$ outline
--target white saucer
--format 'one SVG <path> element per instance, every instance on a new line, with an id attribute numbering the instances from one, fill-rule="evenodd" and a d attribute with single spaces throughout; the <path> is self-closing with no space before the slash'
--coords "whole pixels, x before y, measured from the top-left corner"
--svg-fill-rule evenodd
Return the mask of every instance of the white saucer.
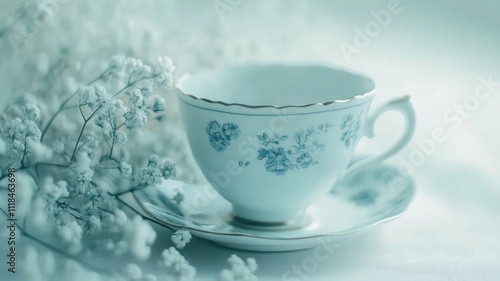
<path id="1" fill-rule="evenodd" d="M 412 178 L 403 176 L 399 174 L 396 167 L 386 164 L 380 164 L 366 169 L 354 175 L 335 186 L 330 194 L 322 198 L 307 210 L 311 222 L 306 227 L 284 230 L 266 230 L 241 227 L 231 222 L 231 204 L 224 199 L 208 186 L 195 186 L 176 181 L 168 181 L 156 188 L 150 187 L 134 194 L 144 211 L 168 227 L 178 229 L 188 229 L 194 235 L 228 247 L 254 251 L 288 251 L 314 247 L 323 243 L 328 243 L 349 237 L 362 231 L 395 218 L 407 209 L 415 194 L 415 186 Z M 182 189 L 186 196 L 180 205 L 174 202 L 172 189 Z"/>

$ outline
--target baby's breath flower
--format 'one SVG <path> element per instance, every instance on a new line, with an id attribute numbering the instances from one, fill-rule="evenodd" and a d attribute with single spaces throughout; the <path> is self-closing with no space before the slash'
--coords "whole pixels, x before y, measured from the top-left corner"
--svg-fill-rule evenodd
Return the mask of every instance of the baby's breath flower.
<path id="1" fill-rule="evenodd" d="M 231 266 L 231 269 L 223 269 L 219 275 L 219 281 L 233 281 L 237 280 L 246 281 L 257 281 L 258 279 L 254 274 L 258 268 L 256 261 L 252 258 L 247 259 L 246 263 L 240 258 L 236 255 L 232 255 L 228 258 L 228 262 Z"/>
<path id="2" fill-rule="evenodd" d="M 144 102 L 144 97 L 139 89 L 135 89 L 130 95 L 129 98 L 129 102 L 131 107 L 134 108 L 138 107 L 142 107 Z"/>
<path id="3" fill-rule="evenodd" d="M 12 144 L 14 149 L 18 151 L 22 151 L 21 152 L 25 150 L 25 145 L 20 141 L 16 139 L 17 140 L 14 140 Z"/>
<path id="4" fill-rule="evenodd" d="M 183 249 L 190 241 L 192 237 L 191 233 L 187 230 L 178 230 L 172 234 L 171 238 L 176 248 L 181 249 Z"/>
<path id="5" fill-rule="evenodd" d="M 92 85 L 90 86 L 84 86 L 79 89 L 79 97 L 80 105 L 87 105 L 90 109 L 94 111 L 104 104 L 109 101 L 110 98 L 106 89 L 101 85 Z"/>
<path id="6" fill-rule="evenodd" d="M 196 274 L 196 269 L 188 263 L 185 259 L 173 246 L 169 248 L 164 250 L 162 254 L 162 259 L 160 262 L 160 266 L 162 266 L 173 271 L 175 273 L 179 273 L 179 280 L 193 280 Z"/>
<path id="7" fill-rule="evenodd" d="M 125 226 L 128 220 L 128 218 L 124 211 L 119 209 L 116 209 L 113 214 L 114 215 L 114 219 L 113 222 L 116 227 L 121 228 Z"/>
<path id="8" fill-rule="evenodd" d="M 136 264 L 128 264 L 122 271 L 124 276 L 132 280 L 138 280 L 142 278 L 142 271 L 140 267 Z"/>
<path id="9" fill-rule="evenodd" d="M 161 184 L 162 175 L 160 170 L 157 168 L 153 169 L 145 168 L 141 168 L 138 174 L 134 175 L 132 182 L 134 186 L 143 186 L 156 185 Z"/>
<path id="10" fill-rule="evenodd" d="M 62 240 L 69 245 L 69 251 L 74 254 L 80 252 L 82 247 L 81 241 L 82 239 L 83 230 L 81 226 L 75 221 L 71 221 L 71 222 L 65 225 L 61 226 L 61 228 L 59 228 L 57 233 Z"/>
<path id="11" fill-rule="evenodd" d="M 93 86 L 86 86 L 79 88 L 78 92 L 79 98 L 79 103 L 80 105 L 84 105 L 95 102 L 97 98 L 96 96 L 95 89 Z"/>
<path id="12" fill-rule="evenodd" d="M 172 73 L 175 71 L 175 67 L 172 60 L 169 57 L 165 56 L 163 57 L 159 57 L 158 59 L 159 63 L 162 68 L 163 71 L 167 73 Z"/>
<path id="13" fill-rule="evenodd" d="M 68 197 L 69 193 L 67 187 L 67 182 L 62 180 L 61 180 L 56 183 L 54 183 L 54 181 L 52 177 L 48 177 L 46 178 L 45 178 L 41 185 L 41 190 L 45 196 L 52 199 L 52 200 L 56 201 L 61 198 Z"/>
<path id="14" fill-rule="evenodd" d="M 120 256 L 124 254 L 128 251 L 128 243 L 126 241 L 121 240 L 115 244 L 114 253 L 116 256 Z"/>
<path id="15" fill-rule="evenodd" d="M 64 153 L 65 149 L 64 142 L 62 140 L 58 139 L 56 140 L 55 140 L 50 144 L 51 146 L 51 150 L 57 155 L 62 155 Z"/>
<path id="16" fill-rule="evenodd" d="M 40 110 L 36 105 L 32 104 L 26 104 L 21 108 L 25 118 L 28 120 L 33 121 L 37 120 L 40 116 Z"/>
<path id="17" fill-rule="evenodd" d="M 115 134 L 115 138 L 114 139 L 115 143 L 120 144 L 124 144 L 126 143 L 128 138 L 127 139 L 127 134 L 124 132 L 119 132 Z"/>
<path id="18" fill-rule="evenodd" d="M 158 155 L 154 154 L 152 155 L 151 155 L 148 161 L 147 167 L 150 169 L 155 169 L 159 167 L 160 163 L 160 157 Z"/>
<path id="19" fill-rule="evenodd" d="M 159 97 L 155 97 L 154 99 L 153 110 L 155 113 L 160 112 L 165 110 L 166 108 L 165 100 L 164 99 Z"/>
<path id="20" fill-rule="evenodd" d="M 23 122 L 23 128 L 25 128 L 25 129 L 24 133 L 26 138 L 30 138 L 35 141 L 36 141 L 40 140 L 41 136 L 41 132 L 38 126 L 32 121 L 26 121 L 28 122 Z"/>
<path id="21" fill-rule="evenodd" d="M 121 162 L 119 167 L 118 168 L 120 172 L 123 177 L 130 177 L 132 173 L 132 168 L 129 164 L 125 162 Z"/>
<path id="22" fill-rule="evenodd" d="M 135 129 L 143 126 L 147 123 L 148 119 L 148 117 L 147 113 L 143 110 L 136 110 L 138 109 L 127 112 L 124 116 L 126 120 L 125 124 L 128 129 Z"/>
<path id="23" fill-rule="evenodd" d="M 126 111 L 122 100 L 116 99 L 112 99 L 110 102 L 104 105 L 104 108 L 94 121 L 99 127 L 104 128 L 108 125 L 111 129 L 111 124 L 115 125 L 123 122 L 124 115 Z"/>
<path id="24" fill-rule="evenodd" d="M 99 146 L 99 142 L 98 138 L 96 134 L 92 132 L 88 132 L 90 133 L 87 133 L 84 139 L 84 147 L 87 152 L 92 152 Z"/>
<path id="25" fill-rule="evenodd" d="M 94 215 L 91 215 L 88 220 L 87 222 L 86 229 L 87 227 L 87 232 L 91 234 L 96 233 L 100 231 L 102 227 L 101 219 Z"/>
<path id="26" fill-rule="evenodd" d="M 173 83 L 173 72 L 175 71 L 175 67 L 171 59 L 167 57 L 159 57 L 160 73 L 158 73 L 156 77 L 156 81 L 160 89 L 168 89 L 172 87 Z"/>
<path id="27" fill-rule="evenodd" d="M 153 92 L 154 80 L 149 78 L 143 80 L 139 83 L 137 85 L 138 89 L 140 89 L 140 93 L 146 98 L 153 94 Z M 151 69 L 148 65 L 149 69 L 150 72 L 151 70 Z"/>
<path id="28" fill-rule="evenodd" d="M 17 117 L 6 123 L 4 128 L 2 128 L 1 133 L 2 131 L 2 136 L 7 139 L 12 138 L 14 137 L 16 130 L 16 129 L 21 122 L 22 120 L 18 117 Z"/>
<path id="29" fill-rule="evenodd" d="M 124 239 L 127 243 L 130 251 L 133 256 L 140 260 L 145 260 L 149 257 L 151 250 L 151 246 L 154 242 L 156 238 L 156 233 L 150 225 L 146 222 L 139 216 L 135 216 L 132 220 L 129 220 L 126 227 L 124 231 Z"/>
<path id="30" fill-rule="evenodd" d="M 175 178 L 176 174 L 176 171 L 175 164 L 169 161 L 164 161 L 162 168 L 162 172 L 163 178 L 167 180 L 170 179 Z"/>
<path id="31" fill-rule="evenodd" d="M 94 176 L 94 171 L 91 167 L 92 162 L 87 153 L 85 152 L 81 152 L 83 153 L 80 153 L 78 158 L 76 162 L 74 163 L 73 168 L 77 174 L 77 180 L 80 182 L 88 181 L 92 180 L 93 174 Z"/>
<path id="32" fill-rule="evenodd" d="M 109 75 L 114 78 L 122 78 L 124 75 L 126 64 L 125 60 L 127 59 L 123 56 L 119 55 L 114 55 L 111 59 L 109 67 Z"/>

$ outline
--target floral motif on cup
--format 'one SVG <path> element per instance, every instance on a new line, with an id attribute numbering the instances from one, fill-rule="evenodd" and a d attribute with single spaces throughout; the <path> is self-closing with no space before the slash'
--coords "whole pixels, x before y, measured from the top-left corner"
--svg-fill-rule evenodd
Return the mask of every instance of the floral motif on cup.
<path id="1" fill-rule="evenodd" d="M 360 121 L 362 113 L 361 111 L 355 118 L 352 114 L 347 114 L 347 115 L 343 117 L 342 121 L 339 126 L 341 130 L 341 134 L 340 139 L 345 145 L 346 147 L 350 147 L 354 145 L 359 135 L 360 125 Z"/>
<path id="2" fill-rule="evenodd" d="M 315 151 L 324 149 L 324 145 L 319 143 L 314 137 L 320 134 L 326 134 L 333 126 L 329 123 L 320 124 L 317 128 L 313 127 L 305 130 L 299 130 L 292 136 L 275 134 L 271 136 L 266 133 L 257 136 L 262 146 L 258 151 L 258 155 L 257 160 L 265 160 L 265 167 L 266 171 L 279 175 L 284 175 L 287 171 L 297 169 L 305 169 L 320 163 L 313 158 Z"/>
<path id="3" fill-rule="evenodd" d="M 240 135 L 240 131 L 238 125 L 231 123 L 226 123 L 221 126 L 217 121 L 210 121 L 207 125 L 206 129 L 209 139 L 211 146 L 215 148 L 215 150 L 220 152 L 226 150 L 229 145 L 231 144 L 231 140 L 237 139 Z"/>
<path id="4" fill-rule="evenodd" d="M 359 192 L 351 197 L 350 200 L 359 206 L 364 206 L 373 205 L 377 200 L 379 196 L 380 195 L 378 191 L 371 189 L 367 189 L 369 190 L 364 190 Z"/>

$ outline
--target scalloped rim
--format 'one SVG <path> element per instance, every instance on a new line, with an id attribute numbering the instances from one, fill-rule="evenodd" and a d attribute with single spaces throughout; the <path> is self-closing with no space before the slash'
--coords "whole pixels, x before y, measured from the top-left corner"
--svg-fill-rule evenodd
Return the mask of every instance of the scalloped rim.
<path id="1" fill-rule="evenodd" d="M 345 103 L 369 97 L 375 95 L 376 85 L 374 80 L 369 76 L 354 70 L 346 69 L 339 67 L 335 67 L 318 63 L 306 63 L 308 64 L 297 63 L 267 62 L 268 63 L 254 62 L 248 65 L 265 66 L 288 66 L 309 67 L 313 66 L 326 68 L 330 70 L 341 71 L 350 75 L 357 76 L 371 82 L 370 90 L 357 95 L 355 95 L 346 99 L 334 99 L 321 102 L 316 102 L 304 104 L 296 104 L 280 105 L 272 104 L 252 105 L 241 103 L 230 103 L 219 100 L 215 100 L 207 98 L 200 97 L 186 92 L 181 89 L 184 82 L 192 76 L 196 76 L 196 74 L 192 75 L 187 73 L 178 79 L 178 83 L 176 83 L 175 88 L 180 96 L 190 98 L 191 100 L 203 102 L 210 104 L 216 104 L 228 107 L 241 107 L 250 109 L 267 108 L 279 109 L 292 108 L 303 108 L 315 106 L 327 106 L 333 104 L 338 104 Z M 227 67 L 238 67 L 242 65 L 231 65 Z"/>
<path id="2" fill-rule="evenodd" d="M 303 108 L 315 106 L 325 106 L 333 104 L 342 103 L 346 103 L 355 100 L 361 99 L 375 95 L 375 85 L 372 90 L 359 95 L 356 95 L 347 99 L 332 100 L 324 102 L 304 104 L 302 105 L 286 105 L 282 106 L 274 105 L 250 105 L 239 103 L 228 103 L 221 101 L 213 100 L 206 98 L 197 97 L 193 95 L 186 93 L 176 86 L 175 88 L 178 92 L 182 96 L 190 98 L 196 101 L 200 101 L 212 104 L 218 104 L 224 106 L 230 107 L 231 106 L 249 108 L 249 109 L 268 108 L 280 109 L 289 108 Z M 369 79 L 373 82 L 374 84 L 373 80 Z"/>

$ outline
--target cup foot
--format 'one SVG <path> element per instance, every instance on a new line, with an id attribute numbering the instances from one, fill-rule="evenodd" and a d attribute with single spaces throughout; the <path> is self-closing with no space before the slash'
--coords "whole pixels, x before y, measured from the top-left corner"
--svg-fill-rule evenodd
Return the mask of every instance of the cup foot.
<path id="1" fill-rule="evenodd" d="M 312 221 L 310 216 L 306 212 L 298 218 L 290 220 L 277 222 L 266 222 L 251 220 L 244 218 L 238 216 L 232 213 L 227 217 L 226 221 L 230 224 L 234 226 L 249 229 L 263 231 L 282 231 L 300 229 L 305 227 L 309 225 Z"/>

